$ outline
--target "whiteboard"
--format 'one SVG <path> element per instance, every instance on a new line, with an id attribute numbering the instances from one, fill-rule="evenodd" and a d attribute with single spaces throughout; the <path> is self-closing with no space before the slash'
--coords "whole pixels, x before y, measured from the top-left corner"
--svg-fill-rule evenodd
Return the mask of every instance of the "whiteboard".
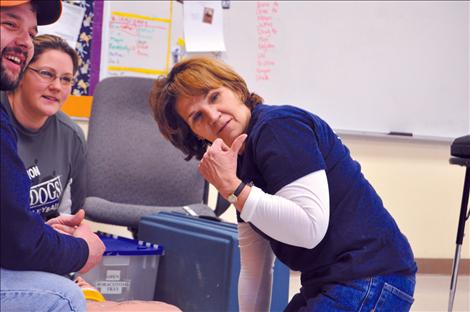
<path id="1" fill-rule="evenodd" d="M 172 2 L 168 1 L 157 2 L 151 1 L 105 1 L 103 9 L 103 20 L 101 50 L 100 80 L 110 76 L 144 76 L 153 77 L 166 74 L 169 68 L 170 53 L 171 19 Z"/>
<path id="2" fill-rule="evenodd" d="M 268 104 L 289 104 L 306 109 L 322 117 L 337 131 L 368 133 L 408 132 L 417 137 L 450 138 L 466 135 L 470 132 L 470 108 L 469 1 L 268 1 L 230 1 L 230 9 L 223 11 L 226 51 L 217 56 L 230 65 L 244 77 L 251 91 L 262 96 Z M 175 48 L 177 38 L 183 37 L 183 3 L 173 2 L 170 45 Z M 164 52 L 169 48 L 162 43 L 156 42 Z"/>
<path id="3" fill-rule="evenodd" d="M 387 133 L 392 131 L 409 132 L 416 136 L 443 137 L 456 137 L 468 134 L 470 129 L 469 88 L 469 3 L 460 1 L 426 2 L 391 1 L 375 2 L 300 1 L 244 2 L 232 1 L 230 10 L 224 10 L 225 41 L 227 50 L 220 57 L 236 69 L 246 80 L 251 90 L 259 94 L 270 104 L 290 104 L 304 108 L 317 114 L 328 122 L 334 129 L 379 133 Z"/>

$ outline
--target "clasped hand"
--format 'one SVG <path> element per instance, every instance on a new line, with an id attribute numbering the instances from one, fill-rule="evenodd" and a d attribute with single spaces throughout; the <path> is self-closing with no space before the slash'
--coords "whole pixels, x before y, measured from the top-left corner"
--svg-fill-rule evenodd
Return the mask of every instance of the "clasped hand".
<path id="1" fill-rule="evenodd" d="M 84 239 L 88 246 L 88 258 L 84 266 L 80 270 L 80 272 L 85 273 L 101 261 L 102 256 L 105 250 L 105 246 L 99 237 L 94 233 L 92 231 L 89 225 L 85 222 L 83 222 L 85 215 L 85 211 L 81 208 L 75 215 L 64 215 L 48 220 L 46 223 L 60 233 Z"/>
<path id="2" fill-rule="evenodd" d="M 220 194 L 226 198 L 232 193 L 239 184 L 241 180 L 236 176 L 237 164 L 237 158 L 239 151 L 240 151 L 247 136 L 246 134 L 242 134 L 235 139 L 230 147 L 224 143 L 222 139 L 217 138 L 205 153 L 199 164 L 199 170 L 202 176 L 219 191 Z"/>
<path id="3" fill-rule="evenodd" d="M 57 231 L 63 234 L 73 235 L 75 231 L 81 224 L 85 217 L 85 213 L 83 209 L 80 209 L 76 214 L 72 215 L 61 215 L 57 217 L 51 219 L 45 222 Z"/>

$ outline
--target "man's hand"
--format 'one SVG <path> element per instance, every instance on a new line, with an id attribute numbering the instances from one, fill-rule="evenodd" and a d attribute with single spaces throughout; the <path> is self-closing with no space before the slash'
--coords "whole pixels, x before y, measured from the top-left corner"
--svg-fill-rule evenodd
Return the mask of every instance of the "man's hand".
<path id="1" fill-rule="evenodd" d="M 63 234 L 72 235 L 77 227 L 81 224 L 84 219 L 85 215 L 85 211 L 81 208 L 76 214 L 72 215 L 61 215 L 55 218 L 50 219 L 46 223 L 59 232 Z"/>
<path id="2" fill-rule="evenodd" d="M 82 222 L 73 232 L 73 236 L 81 238 L 85 240 L 88 246 L 89 252 L 88 258 L 84 266 L 80 270 L 81 273 L 86 273 L 101 261 L 103 254 L 105 250 L 105 246 L 99 237 L 94 233 L 92 231 L 90 227 L 86 222 Z"/>
<path id="3" fill-rule="evenodd" d="M 98 236 L 93 232 L 88 224 L 84 222 L 85 212 L 82 208 L 75 215 L 64 215 L 48 220 L 47 224 L 54 228 L 54 229 L 60 233 L 84 239 L 88 246 L 89 252 L 87 261 L 80 271 L 82 274 L 87 272 L 101 261 L 105 248 L 104 244 Z"/>
<path id="4" fill-rule="evenodd" d="M 51 226 L 54 224 L 59 224 L 66 225 L 72 227 L 79 226 L 80 224 L 84 219 L 85 215 L 85 211 L 81 208 L 76 214 L 72 215 L 61 215 L 57 217 L 51 219 L 46 222 L 47 224 Z"/>
<path id="5" fill-rule="evenodd" d="M 85 215 L 84 209 L 80 209 L 75 215 L 64 215 L 48 220 L 47 224 L 54 228 L 54 229 L 60 233 L 84 239 L 88 246 L 89 252 L 88 258 L 84 266 L 80 270 L 81 274 L 87 272 L 101 261 L 105 248 L 104 244 L 98 236 L 94 233 L 92 231 L 89 225 L 85 222 L 83 222 Z"/>

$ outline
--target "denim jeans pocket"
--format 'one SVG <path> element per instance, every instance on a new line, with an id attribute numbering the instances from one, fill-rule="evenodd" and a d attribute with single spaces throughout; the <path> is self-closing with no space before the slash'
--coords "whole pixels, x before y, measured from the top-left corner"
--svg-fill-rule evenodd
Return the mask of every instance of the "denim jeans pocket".
<path id="1" fill-rule="evenodd" d="M 413 297 L 401 290 L 385 282 L 379 298 L 373 310 L 375 312 L 406 312 L 410 310 L 411 306 L 414 301 Z"/>

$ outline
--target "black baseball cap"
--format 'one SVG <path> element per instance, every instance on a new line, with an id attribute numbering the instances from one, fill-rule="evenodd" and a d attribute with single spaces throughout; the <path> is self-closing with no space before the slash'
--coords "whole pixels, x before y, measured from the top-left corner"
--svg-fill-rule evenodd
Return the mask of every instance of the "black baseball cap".
<path id="1" fill-rule="evenodd" d="M 62 5 L 61 0 L 0 0 L 0 7 L 11 7 L 20 5 L 31 2 L 34 2 L 34 5 L 37 9 L 37 19 L 38 25 L 46 25 L 51 24 L 58 20 L 61 14 L 62 10 Z"/>

